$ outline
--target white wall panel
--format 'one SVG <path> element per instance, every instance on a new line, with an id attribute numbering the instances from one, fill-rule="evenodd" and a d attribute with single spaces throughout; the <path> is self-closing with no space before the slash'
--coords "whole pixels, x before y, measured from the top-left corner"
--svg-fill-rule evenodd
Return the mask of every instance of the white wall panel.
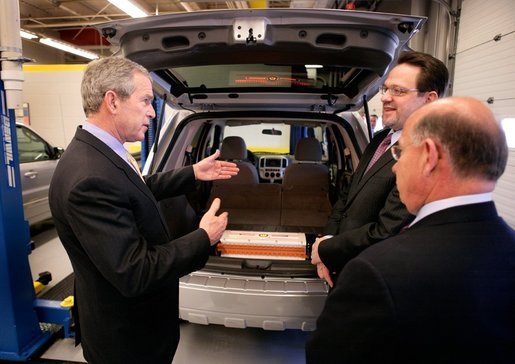
<path id="1" fill-rule="evenodd" d="M 492 40 L 496 34 L 507 34 L 515 29 L 515 1 L 511 0 L 463 0 L 463 4 L 461 13 L 460 26 L 458 40 L 458 53 L 488 41 Z"/>
<path id="2" fill-rule="evenodd" d="M 456 55 L 456 69 L 454 75 L 454 95 L 469 95 L 485 100 L 492 95 L 497 99 L 515 98 L 515 31 L 498 42 L 489 42 Z"/>
<path id="3" fill-rule="evenodd" d="M 489 98 L 493 98 L 493 103 L 489 104 L 497 119 L 515 118 L 515 0 L 463 0 L 458 37 L 458 50 L 456 56 L 456 66 L 454 76 L 453 95 L 463 95 L 475 97 L 486 102 Z M 499 213 L 511 226 L 515 228 L 515 149 L 511 148 L 509 156 L 508 165 L 494 192 L 494 197 Z M 493 40 L 497 34 L 503 35 L 497 42 Z"/>
<path id="4" fill-rule="evenodd" d="M 498 184 L 494 192 L 494 200 L 496 203 L 499 213 L 506 221 L 511 226 L 515 228 L 515 149 L 511 148 L 507 168 L 505 173 L 498 183 Z"/>
<path id="5" fill-rule="evenodd" d="M 491 106 L 497 118 L 502 118 L 515 115 L 515 32 L 510 35 L 505 37 L 500 42 L 489 42 L 456 55 L 456 66 L 454 78 L 454 84 L 453 95 L 463 95 L 472 96 L 485 101 L 490 97 L 494 97 L 494 102 Z M 496 106 L 500 103 L 502 107 L 506 106 L 503 101 L 509 101 L 512 106 L 512 110 L 505 110 L 501 113 L 497 112 Z"/>

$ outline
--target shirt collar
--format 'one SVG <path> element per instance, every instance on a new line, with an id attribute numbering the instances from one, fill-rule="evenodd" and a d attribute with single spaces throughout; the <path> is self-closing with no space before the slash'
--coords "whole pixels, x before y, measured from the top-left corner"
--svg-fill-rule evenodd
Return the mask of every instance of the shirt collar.
<path id="1" fill-rule="evenodd" d="M 431 202 L 425 205 L 420 209 L 416 215 L 416 217 L 413 221 L 409 226 L 413 225 L 422 219 L 436 212 L 449 208 L 457 206 L 480 203 L 492 201 L 492 192 L 476 194 L 458 196 Z"/>
<path id="2" fill-rule="evenodd" d="M 82 128 L 90 133 L 99 139 L 104 143 L 118 155 L 124 160 L 128 163 L 127 156 L 127 151 L 124 147 L 122 143 L 121 143 L 114 137 L 106 131 L 87 121 L 86 121 Z"/>
<path id="3" fill-rule="evenodd" d="M 402 130 L 395 131 L 394 132 L 392 128 L 389 133 L 386 136 L 391 135 L 390 146 L 389 144 L 388 148 L 395 144 L 399 139 L 401 135 L 402 131 Z"/>
<path id="4" fill-rule="evenodd" d="M 403 129 L 391 132 L 392 135 L 391 140 L 390 146 L 394 145 L 393 144 L 397 143 L 400 138 L 402 133 L 402 130 Z"/>

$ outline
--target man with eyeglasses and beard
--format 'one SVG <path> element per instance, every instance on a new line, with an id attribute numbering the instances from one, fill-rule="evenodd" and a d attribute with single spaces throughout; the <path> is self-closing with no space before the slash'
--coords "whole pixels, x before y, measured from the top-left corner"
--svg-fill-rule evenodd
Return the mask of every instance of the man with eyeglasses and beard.
<path id="1" fill-rule="evenodd" d="M 380 90 L 382 94 L 383 112 L 382 118 L 384 129 L 377 133 L 365 150 L 350 183 L 341 193 L 339 199 L 334 205 L 330 216 L 324 230 L 325 235 L 316 239 L 312 247 L 311 262 L 317 266 L 318 275 L 332 287 L 337 276 L 347 262 L 369 246 L 396 234 L 414 218 L 399 199 L 399 194 L 395 184 L 395 177 L 391 169 L 394 161 L 390 153 L 384 153 L 399 140 L 405 122 L 412 113 L 424 105 L 444 96 L 449 77 L 448 71 L 443 62 L 428 54 L 411 51 L 400 55 L 397 65 L 392 69 Z"/>

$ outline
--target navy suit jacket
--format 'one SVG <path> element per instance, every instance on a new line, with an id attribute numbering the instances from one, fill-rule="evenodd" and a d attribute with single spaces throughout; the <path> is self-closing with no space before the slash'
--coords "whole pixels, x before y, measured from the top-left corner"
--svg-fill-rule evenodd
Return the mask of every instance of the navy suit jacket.
<path id="1" fill-rule="evenodd" d="M 317 322 L 317 328 L 308 341 L 306 351 L 308 363 L 419 363 L 458 364 L 515 363 L 515 233 L 497 214 L 493 202 L 454 207 L 429 215 L 402 233 L 369 248 L 347 264 L 327 299 L 325 307 Z"/>
<path id="2" fill-rule="evenodd" d="M 377 134 L 365 150 L 348 188 L 342 192 L 342 197 L 335 203 L 323 233 L 335 236 L 325 240 L 319 245 L 319 255 L 323 263 L 332 271 L 339 272 L 348 261 L 370 245 L 396 234 L 413 219 L 400 200 L 396 184 L 396 178 L 392 171 L 392 167 L 395 162 L 390 152 L 386 151 L 367 173 L 364 173 L 375 151 L 379 145 L 388 134 L 391 129 L 386 129 Z"/>
<path id="3" fill-rule="evenodd" d="M 70 258 L 75 275 L 75 299 L 84 356 L 90 363 L 171 363 L 179 340 L 178 311 L 178 281 L 180 277 L 203 266 L 207 260 L 210 248 L 209 238 L 205 230 L 199 229 L 173 241 L 158 206 L 158 200 L 191 191 L 195 184 L 192 167 L 145 177 L 145 184 L 136 172 L 105 144 L 88 132 L 78 128 L 74 138 L 63 155 L 54 174 L 49 194 L 51 209 L 58 234 Z"/>

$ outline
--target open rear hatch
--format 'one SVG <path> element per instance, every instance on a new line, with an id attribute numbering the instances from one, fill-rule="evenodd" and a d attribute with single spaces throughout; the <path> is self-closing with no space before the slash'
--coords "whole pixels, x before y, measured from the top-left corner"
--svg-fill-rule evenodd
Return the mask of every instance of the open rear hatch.
<path id="1" fill-rule="evenodd" d="M 171 93 L 177 103 L 188 109 L 222 108 L 226 110 L 253 107 L 266 104 L 269 108 L 295 106 L 296 110 L 344 110 L 361 107 L 364 95 L 373 96 L 401 50 L 426 21 L 424 17 L 382 13 L 320 9 L 239 9 L 172 14 L 104 23 L 96 26 L 115 48 L 119 48 L 117 53 L 136 61 L 155 73 L 156 84 L 163 85 L 162 92 Z"/>

